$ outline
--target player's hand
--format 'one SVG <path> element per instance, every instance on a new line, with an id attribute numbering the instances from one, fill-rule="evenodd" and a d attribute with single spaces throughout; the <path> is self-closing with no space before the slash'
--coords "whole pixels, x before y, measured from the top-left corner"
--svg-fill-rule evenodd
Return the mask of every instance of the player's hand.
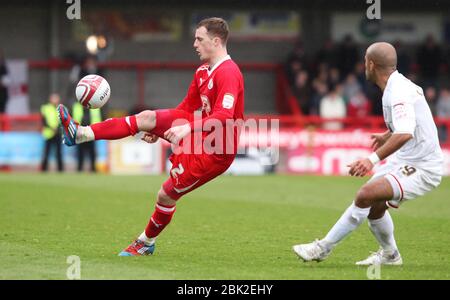
<path id="1" fill-rule="evenodd" d="M 350 167 L 349 174 L 352 176 L 362 177 L 366 175 L 372 170 L 374 166 L 371 161 L 368 158 L 364 158 L 356 161 L 347 166 Z"/>
<path id="2" fill-rule="evenodd" d="M 144 133 L 144 136 L 140 139 L 148 143 L 154 143 L 158 141 L 159 137 L 154 134 L 150 133 Z"/>
<path id="3" fill-rule="evenodd" d="M 371 147 L 372 147 L 374 151 L 375 151 L 380 148 L 380 147 L 384 145 L 384 144 L 387 140 L 387 138 L 386 134 L 382 133 L 380 134 L 373 134 L 371 135 L 372 143 Z"/>
<path id="4" fill-rule="evenodd" d="M 172 143 L 178 145 L 179 142 L 186 136 L 191 132 L 191 128 L 189 124 L 184 124 L 186 125 L 176 126 L 168 129 L 164 134 L 164 138 L 171 142 Z"/>

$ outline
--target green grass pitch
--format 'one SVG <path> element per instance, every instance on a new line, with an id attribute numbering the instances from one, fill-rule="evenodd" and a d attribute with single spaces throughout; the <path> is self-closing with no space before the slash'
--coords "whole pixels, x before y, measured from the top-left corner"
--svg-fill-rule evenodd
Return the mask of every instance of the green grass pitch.
<path id="1" fill-rule="evenodd" d="M 292 245 L 323 237 L 352 200 L 355 193 L 364 180 L 350 177 L 279 176 L 245 177 L 222 176 L 181 199 L 172 222 L 158 239 L 155 255 L 148 257 L 117 257 L 118 252 L 128 245 L 144 228 L 153 209 L 156 194 L 165 176 L 141 176 L 7 174 L 0 174 L 0 279 L 65 279 L 68 266 L 66 259 L 72 254 L 81 258 L 81 279 L 367 279 L 367 268 L 354 266 L 355 261 L 365 258 L 372 251 L 377 250 L 377 245 L 366 224 L 362 226 L 339 245 L 326 262 L 306 264 L 298 260 L 291 249 Z M 396 227 L 396 238 L 404 260 L 403 267 L 382 267 L 380 279 L 450 279 L 450 181 L 445 177 L 440 187 L 428 195 L 405 204 L 397 211 L 391 211 Z"/>

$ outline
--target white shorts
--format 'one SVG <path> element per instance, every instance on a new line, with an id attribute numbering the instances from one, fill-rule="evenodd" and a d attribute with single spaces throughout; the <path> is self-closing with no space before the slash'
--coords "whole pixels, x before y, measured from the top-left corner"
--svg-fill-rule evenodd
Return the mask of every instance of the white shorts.
<path id="1" fill-rule="evenodd" d="M 440 184 L 442 177 L 440 174 L 432 173 L 416 167 L 407 163 L 389 163 L 389 160 L 386 164 L 379 166 L 375 173 L 369 181 L 369 182 L 381 177 L 385 177 L 389 182 L 393 189 L 394 193 L 393 199 L 386 202 L 389 207 L 397 208 L 406 200 L 410 200 L 422 196 L 436 187 Z"/>

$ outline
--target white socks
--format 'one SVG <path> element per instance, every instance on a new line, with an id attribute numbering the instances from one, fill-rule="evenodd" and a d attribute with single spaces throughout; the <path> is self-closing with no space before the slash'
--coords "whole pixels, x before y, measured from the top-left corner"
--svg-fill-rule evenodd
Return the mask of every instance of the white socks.
<path id="1" fill-rule="evenodd" d="M 145 233 L 145 232 L 146 231 L 142 232 L 140 236 L 137 238 L 142 241 L 148 246 L 149 246 L 155 243 L 156 238 L 148 238 Z"/>
<path id="2" fill-rule="evenodd" d="M 387 210 L 382 218 L 373 220 L 369 219 L 369 227 L 372 232 L 383 249 L 387 254 L 392 254 L 397 250 L 397 246 L 394 237 L 394 225 L 391 216 Z"/>
<path id="3" fill-rule="evenodd" d="M 320 241 L 320 244 L 329 250 L 333 248 L 343 239 L 350 233 L 358 227 L 366 219 L 370 212 L 370 208 L 360 208 L 356 206 L 353 202 L 347 209 L 341 217 L 332 228 L 326 236 L 325 238 Z"/>
<path id="4" fill-rule="evenodd" d="M 76 139 L 76 144 L 78 144 L 95 140 L 95 137 L 93 131 L 90 126 L 78 126 L 77 130 Z"/>

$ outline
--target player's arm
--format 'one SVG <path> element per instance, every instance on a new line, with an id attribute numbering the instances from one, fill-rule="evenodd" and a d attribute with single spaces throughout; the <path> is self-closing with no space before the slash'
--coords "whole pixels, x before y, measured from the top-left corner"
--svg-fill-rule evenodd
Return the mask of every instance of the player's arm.
<path id="1" fill-rule="evenodd" d="M 397 151 L 405 144 L 411 139 L 413 138 L 413 134 L 409 133 L 393 133 L 387 140 L 385 144 L 378 149 L 378 150 L 374 152 L 377 156 L 377 161 L 373 163 L 375 163 L 386 158 Z"/>
<path id="2" fill-rule="evenodd" d="M 367 158 L 359 160 L 349 165 L 350 168 L 349 173 L 353 176 L 363 176 L 370 172 L 376 163 L 386 158 L 400 149 L 405 144 L 414 137 L 414 132 L 416 125 L 414 108 L 413 104 L 406 101 L 394 101 L 392 108 L 392 120 L 395 130 L 388 138 L 385 143 L 374 152 Z"/>
<path id="3" fill-rule="evenodd" d="M 184 125 L 173 127 L 166 131 L 164 135 L 166 139 L 176 144 L 187 135 L 193 131 L 203 131 L 203 124 L 209 120 L 214 120 L 219 121 L 223 126 L 228 119 L 233 119 L 235 108 L 240 86 L 240 81 L 237 74 L 221 72 L 216 75 L 216 83 L 218 87 L 217 96 L 215 104 L 211 114 L 200 121 L 196 120 L 190 123 Z"/>
<path id="4" fill-rule="evenodd" d="M 373 149 L 375 151 L 386 143 L 386 141 L 390 138 L 392 134 L 390 130 L 386 130 L 385 132 L 381 133 L 372 134 L 371 137 L 372 141 L 372 145 L 371 146 Z"/>

